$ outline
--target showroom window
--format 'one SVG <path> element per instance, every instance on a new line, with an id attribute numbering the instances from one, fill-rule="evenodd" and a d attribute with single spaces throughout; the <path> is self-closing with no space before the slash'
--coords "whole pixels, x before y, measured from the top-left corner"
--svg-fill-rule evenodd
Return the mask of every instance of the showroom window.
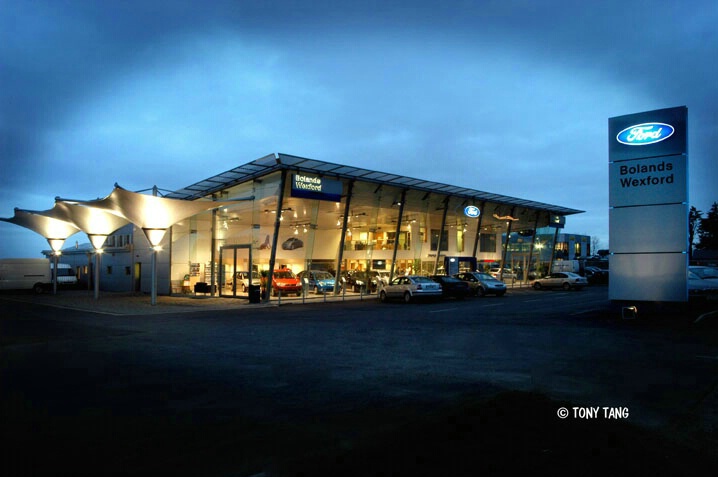
<path id="1" fill-rule="evenodd" d="M 480 236 L 480 252 L 489 253 L 496 253 L 496 234 L 486 234 L 482 233 Z"/>
<path id="2" fill-rule="evenodd" d="M 446 229 L 441 235 L 440 233 L 440 229 L 431 229 L 431 251 L 437 251 L 439 244 L 439 234 L 441 237 L 441 246 L 440 251 L 448 251 L 448 232 Z"/>

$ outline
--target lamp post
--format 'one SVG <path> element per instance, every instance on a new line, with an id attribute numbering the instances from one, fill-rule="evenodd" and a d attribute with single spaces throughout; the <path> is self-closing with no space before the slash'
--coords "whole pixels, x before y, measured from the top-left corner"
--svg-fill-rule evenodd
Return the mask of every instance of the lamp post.
<path id="1" fill-rule="evenodd" d="M 157 299 L 157 266 L 158 252 L 161 250 L 160 243 L 167 230 L 166 228 L 142 228 L 143 231 L 151 246 L 151 305 L 156 305 Z"/>
<path id="2" fill-rule="evenodd" d="M 66 239 L 60 239 L 48 238 L 47 240 L 52 250 L 53 264 L 53 294 L 57 294 L 58 275 L 59 257 L 61 254 L 61 249 Z"/>

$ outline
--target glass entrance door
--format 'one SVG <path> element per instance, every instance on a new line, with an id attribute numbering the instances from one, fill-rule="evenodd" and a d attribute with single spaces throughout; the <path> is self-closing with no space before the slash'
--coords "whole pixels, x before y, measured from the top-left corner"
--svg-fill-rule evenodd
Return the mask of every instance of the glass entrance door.
<path id="1" fill-rule="evenodd" d="M 250 284 L 256 285 L 260 284 L 259 274 L 252 262 L 251 244 L 243 244 L 224 246 L 220 248 L 220 268 L 218 274 L 218 279 L 219 295 L 223 297 L 232 297 L 249 298 L 249 288 Z"/>

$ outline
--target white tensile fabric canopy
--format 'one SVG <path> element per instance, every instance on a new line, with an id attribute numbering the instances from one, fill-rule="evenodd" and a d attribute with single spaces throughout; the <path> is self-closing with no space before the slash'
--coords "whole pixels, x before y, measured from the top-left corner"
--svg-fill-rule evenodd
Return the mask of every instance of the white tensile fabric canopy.
<path id="1" fill-rule="evenodd" d="M 124 218 L 141 228 L 152 246 L 157 246 L 171 226 L 184 219 L 204 211 L 220 207 L 232 205 L 234 201 L 209 201 L 199 200 L 191 201 L 167 198 L 151 195 L 147 195 L 129 191 L 116 185 L 111 194 L 102 199 L 83 201 L 72 201 L 79 205 L 103 210 Z"/>
<path id="2" fill-rule="evenodd" d="M 81 230 L 73 223 L 59 218 L 53 217 L 51 211 L 29 211 L 16 208 L 14 217 L 10 218 L 0 218 L 1 220 L 25 227 L 43 236 L 48 242 L 53 251 L 58 252 L 62 247 L 66 239 Z"/>
<path id="3" fill-rule="evenodd" d="M 108 236 L 129 222 L 126 218 L 122 217 L 110 212 L 97 208 L 78 205 L 71 202 L 57 199 L 55 205 L 52 210 L 56 217 L 72 222 L 88 235 L 90 241 L 95 249 L 101 249 Z"/>

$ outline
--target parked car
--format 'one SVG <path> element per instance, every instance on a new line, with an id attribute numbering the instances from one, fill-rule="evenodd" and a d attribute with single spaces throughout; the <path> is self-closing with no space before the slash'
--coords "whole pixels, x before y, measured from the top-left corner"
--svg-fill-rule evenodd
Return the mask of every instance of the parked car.
<path id="1" fill-rule="evenodd" d="M 718 268 L 703 266 L 689 266 L 688 271 L 688 285 L 689 299 L 697 299 L 718 300 Z"/>
<path id="2" fill-rule="evenodd" d="M 501 280 L 512 279 L 516 279 L 517 277 L 515 273 L 511 269 L 507 268 L 503 268 L 503 272 L 499 267 L 494 267 L 489 270 L 489 274 L 493 277 Z"/>
<path id="3" fill-rule="evenodd" d="M 76 274 L 72 267 L 68 264 L 59 263 L 58 265 L 57 282 L 58 286 L 64 286 L 71 287 L 76 286 L 78 282 Z M 51 274 L 54 281 L 54 263 L 51 262 L 50 264 Z"/>
<path id="4" fill-rule="evenodd" d="M 297 276 L 303 284 L 306 277 L 307 281 L 307 287 L 312 290 L 317 294 L 321 293 L 332 292 L 336 285 L 334 276 L 327 271 L 319 270 L 305 270 L 298 273 Z"/>
<path id="5" fill-rule="evenodd" d="M 395 278 L 387 285 L 380 290 L 380 301 L 385 302 L 391 299 L 402 299 L 406 304 L 419 297 L 432 298 L 438 298 L 442 296 L 442 288 L 440 284 L 425 276 L 410 275 L 408 276 L 400 276 Z"/>
<path id="6" fill-rule="evenodd" d="M 272 294 L 276 297 L 280 291 L 284 297 L 290 293 L 296 293 L 297 296 L 301 296 L 302 290 L 302 284 L 295 274 L 288 268 L 274 270 L 272 282 Z"/>
<path id="7" fill-rule="evenodd" d="M 348 270 L 342 273 L 347 289 L 356 292 L 365 291 L 363 292 L 369 293 L 376 292 L 380 281 L 376 277 L 372 278 L 367 272 L 358 270 Z"/>
<path id="8" fill-rule="evenodd" d="M 375 288 L 379 286 L 379 284 L 386 285 L 389 281 L 390 273 L 387 271 L 372 270 L 368 272 L 372 283 L 377 286 Z"/>
<path id="9" fill-rule="evenodd" d="M 584 269 L 584 274 L 587 279 L 589 283 L 607 283 L 608 281 L 609 273 L 608 269 L 602 269 L 598 267 L 594 266 L 586 266 Z"/>
<path id="10" fill-rule="evenodd" d="M 446 298 L 451 297 L 463 299 L 472 294 L 473 292 L 468 283 L 455 277 L 443 275 L 432 275 L 430 278 L 441 285 L 442 289 L 442 296 Z"/>
<path id="11" fill-rule="evenodd" d="M 561 288 L 565 290 L 571 290 L 569 289 L 579 290 L 588 285 L 587 279 L 575 273 L 569 272 L 555 272 L 543 278 L 536 279 L 533 284 L 534 289 L 539 290 L 546 288 Z"/>
<path id="12" fill-rule="evenodd" d="M 235 273 L 235 281 L 237 288 L 241 290 L 243 293 L 247 293 L 249 288 L 250 282 L 250 276 L 249 272 L 245 271 L 239 271 Z M 251 275 L 251 284 L 254 285 L 259 286 L 261 282 L 261 278 L 258 271 L 253 271 Z M 230 283 L 227 285 L 231 286 L 234 284 Z"/>
<path id="13" fill-rule="evenodd" d="M 466 272 L 455 275 L 455 277 L 468 283 L 474 295 L 484 296 L 488 294 L 493 294 L 497 296 L 503 296 L 507 290 L 506 284 L 503 282 L 486 273 L 478 272 Z"/>

